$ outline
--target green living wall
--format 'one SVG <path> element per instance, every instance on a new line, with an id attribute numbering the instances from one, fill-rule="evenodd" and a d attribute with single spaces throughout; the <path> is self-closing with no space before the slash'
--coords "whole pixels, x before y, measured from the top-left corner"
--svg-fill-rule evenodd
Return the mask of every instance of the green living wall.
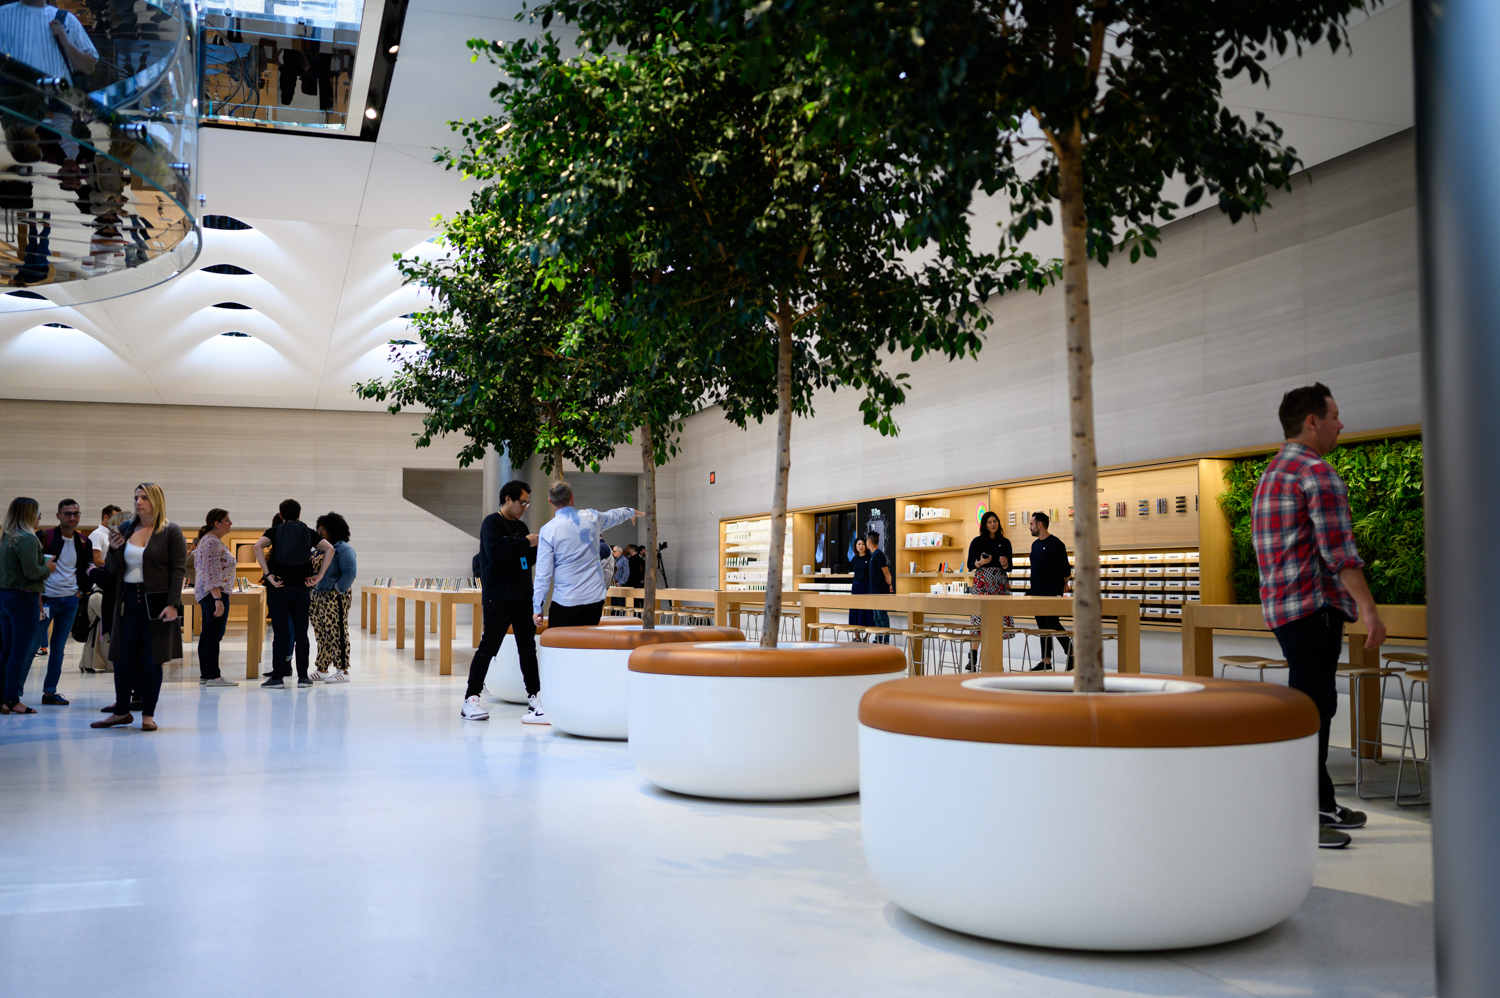
<path id="1" fill-rule="evenodd" d="M 1325 458 L 1347 485 L 1353 528 L 1359 552 L 1366 563 L 1365 573 L 1374 598 L 1380 604 L 1425 604 L 1425 539 L 1422 441 L 1416 437 L 1339 446 Z M 1224 476 L 1229 489 L 1217 500 L 1229 519 L 1233 537 L 1233 579 L 1237 603 L 1259 603 L 1259 576 L 1252 542 L 1251 511 L 1254 488 L 1273 455 L 1234 461 Z"/>

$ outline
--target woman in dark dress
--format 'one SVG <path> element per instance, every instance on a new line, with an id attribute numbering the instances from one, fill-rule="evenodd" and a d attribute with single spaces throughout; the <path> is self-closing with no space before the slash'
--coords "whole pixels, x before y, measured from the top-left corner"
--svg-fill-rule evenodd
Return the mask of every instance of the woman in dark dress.
<path id="1" fill-rule="evenodd" d="M 858 539 L 855 543 L 855 555 L 850 562 L 850 569 L 854 576 L 851 594 L 855 595 L 872 593 L 870 574 L 870 556 L 865 539 Z M 848 616 L 849 625 L 866 627 L 875 626 L 874 611 L 869 609 L 850 609 Z M 856 640 L 865 640 L 865 635 L 859 635 Z"/>
<path id="2" fill-rule="evenodd" d="M 1007 573 L 1011 565 L 1012 549 L 1010 541 L 1004 536 L 998 514 L 990 510 L 984 516 L 981 522 L 979 535 L 972 540 L 969 548 L 966 566 L 973 574 L 971 585 L 972 593 L 980 595 L 1010 595 Z M 972 642 L 968 670 L 977 671 L 979 642 Z M 971 615 L 971 622 L 976 626 L 980 624 L 979 615 Z M 1011 626 L 1011 619 L 1006 617 L 1005 626 Z"/>

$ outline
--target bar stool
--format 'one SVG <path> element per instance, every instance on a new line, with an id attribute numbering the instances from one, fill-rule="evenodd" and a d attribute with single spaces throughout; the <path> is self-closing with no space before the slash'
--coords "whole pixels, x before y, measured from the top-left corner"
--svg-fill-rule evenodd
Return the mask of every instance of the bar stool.
<path id="1" fill-rule="evenodd" d="M 1411 683 L 1411 689 L 1407 691 L 1403 682 L 1403 697 L 1405 717 L 1401 755 L 1398 765 L 1394 801 L 1397 806 L 1406 807 L 1430 806 L 1430 800 L 1421 800 L 1402 802 L 1400 791 L 1406 758 L 1407 743 L 1411 743 L 1413 768 L 1417 779 L 1417 796 L 1421 797 L 1424 792 L 1421 770 L 1421 763 L 1426 761 L 1430 768 L 1430 727 L 1428 711 L 1428 697 L 1425 689 L 1422 701 L 1421 726 L 1424 736 L 1423 752 L 1419 757 L 1415 748 L 1415 731 L 1411 722 L 1412 703 L 1415 699 L 1416 688 L 1418 683 L 1429 686 L 1429 672 L 1425 669 L 1407 671 L 1403 678 Z"/>
<path id="2" fill-rule="evenodd" d="M 1383 660 L 1393 664 L 1392 667 L 1399 666 L 1406 667 L 1417 666 L 1425 669 L 1428 663 L 1428 657 L 1426 653 L 1410 652 L 1389 652 L 1382 655 Z"/>
<path id="3" fill-rule="evenodd" d="M 925 654 L 923 663 L 918 663 L 916 654 L 918 650 L 923 650 L 924 642 L 930 638 L 931 634 L 925 629 L 907 629 L 894 632 L 903 638 L 908 675 L 913 676 L 922 675 L 925 667 Z"/>
<path id="4" fill-rule="evenodd" d="M 1264 670 L 1269 669 L 1289 669 L 1288 663 L 1284 660 L 1277 660 L 1262 656 L 1246 655 L 1226 655 L 1217 657 L 1216 661 L 1223 667 L 1221 671 L 1222 678 L 1227 678 L 1227 669 L 1233 668 L 1258 671 L 1258 681 L 1264 682 Z"/>
<path id="5" fill-rule="evenodd" d="M 780 625 L 778 635 L 779 639 L 791 641 L 799 640 L 801 630 L 800 623 L 802 615 L 800 609 L 791 609 L 783 608 L 780 615 Z"/>
<path id="6" fill-rule="evenodd" d="M 1384 727 L 1405 728 L 1402 724 L 1383 721 L 1383 709 L 1387 681 L 1393 676 L 1399 677 L 1405 672 L 1404 668 L 1373 667 L 1340 669 L 1338 675 L 1348 678 L 1350 686 L 1350 705 L 1352 726 L 1355 733 L 1354 741 L 1355 771 L 1354 788 L 1357 796 L 1363 800 L 1394 798 L 1399 794 L 1399 783 L 1389 795 L 1381 794 L 1366 795 L 1363 790 L 1365 781 L 1363 748 L 1368 747 L 1379 749 L 1401 747 L 1383 740 Z M 1380 714 L 1375 724 L 1376 738 L 1364 738 L 1362 731 L 1363 727 L 1360 717 L 1360 705 L 1364 683 L 1377 682 Z"/>

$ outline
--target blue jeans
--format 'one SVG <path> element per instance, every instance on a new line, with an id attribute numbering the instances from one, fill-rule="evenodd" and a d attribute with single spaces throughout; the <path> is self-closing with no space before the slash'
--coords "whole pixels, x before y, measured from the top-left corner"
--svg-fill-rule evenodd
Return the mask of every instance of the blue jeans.
<path id="1" fill-rule="evenodd" d="M 49 611 L 48 620 L 39 621 L 32 643 L 32 658 L 43 643 L 48 645 L 48 664 L 44 680 L 44 693 L 56 693 L 61 672 L 63 656 L 79 604 L 79 597 L 75 595 L 64 597 L 44 596 L 43 601 Z M 49 620 L 51 635 L 49 643 L 48 630 Z"/>
<path id="2" fill-rule="evenodd" d="M 36 647 L 32 641 L 39 622 L 38 593 L 12 589 L 0 589 L 0 660 L 4 667 L 4 703 L 17 702 Z"/>

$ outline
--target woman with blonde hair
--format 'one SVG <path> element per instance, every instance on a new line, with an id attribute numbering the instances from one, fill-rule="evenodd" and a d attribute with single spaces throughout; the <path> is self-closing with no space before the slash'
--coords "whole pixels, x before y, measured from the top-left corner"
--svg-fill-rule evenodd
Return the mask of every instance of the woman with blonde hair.
<path id="1" fill-rule="evenodd" d="M 37 534 L 39 503 L 34 499 L 19 496 L 10 503 L 0 530 L 0 661 L 3 665 L 4 690 L 0 713 L 35 714 L 35 709 L 20 703 L 20 692 L 31 663 L 32 645 L 41 616 L 43 582 L 57 567 L 55 561 L 44 557 Z"/>
<path id="2" fill-rule="evenodd" d="M 156 483 L 144 483 L 135 488 L 135 515 L 117 527 L 112 525 L 106 566 L 120 581 L 114 605 L 110 610 L 112 620 L 109 656 L 115 667 L 116 712 L 90 726 L 100 728 L 129 724 L 135 719 L 128 711 L 132 689 L 142 702 L 142 730 L 157 730 L 154 715 L 162 681 L 162 664 L 172 658 L 186 565 L 186 542 L 180 527 L 166 519 L 164 493 Z"/>

